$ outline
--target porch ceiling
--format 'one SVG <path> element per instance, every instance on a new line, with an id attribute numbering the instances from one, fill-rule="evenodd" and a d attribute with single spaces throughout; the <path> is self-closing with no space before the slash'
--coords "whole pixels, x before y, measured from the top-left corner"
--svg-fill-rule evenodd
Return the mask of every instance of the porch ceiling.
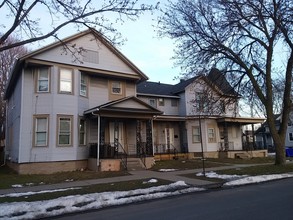
<path id="1" fill-rule="evenodd" d="M 263 118 L 254 118 L 238 117 L 224 117 L 222 118 L 218 118 L 217 121 L 219 123 L 227 122 L 234 123 L 239 123 L 243 125 L 250 124 L 255 124 L 262 123 L 267 119 Z"/>

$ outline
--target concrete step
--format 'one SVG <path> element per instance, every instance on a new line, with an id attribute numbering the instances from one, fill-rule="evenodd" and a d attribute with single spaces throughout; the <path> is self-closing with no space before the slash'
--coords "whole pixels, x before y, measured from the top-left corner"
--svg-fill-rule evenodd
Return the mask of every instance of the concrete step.
<path id="1" fill-rule="evenodd" d="M 141 170 L 145 170 L 145 168 L 140 159 L 141 158 L 128 158 L 127 161 L 127 169 L 131 171 Z"/>

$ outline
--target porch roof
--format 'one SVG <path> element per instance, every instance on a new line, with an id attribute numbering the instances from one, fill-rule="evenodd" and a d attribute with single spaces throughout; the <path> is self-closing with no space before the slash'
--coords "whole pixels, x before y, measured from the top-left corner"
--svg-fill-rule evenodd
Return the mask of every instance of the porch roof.
<path id="1" fill-rule="evenodd" d="M 218 118 L 217 121 L 218 123 L 225 122 L 235 123 L 239 123 L 243 125 L 250 124 L 254 124 L 263 123 L 265 120 L 265 118 L 260 118 L 244 117 L 220 117 L 222 118 Z"/>
<path id="2" fill-rule="evenodd" d="M 138 118 L 136 117 L 145 118 L 149 118 L 154 116 L 155 115 L 159 115 L 164 113 L 153 107 L 139 99 L 133 96 L 129 96 L 131 97 L 127 97 L 106 103 L 84 111 L 84 115 L 98 115 L 106 117 L 112 117 L 133 118 Z"/>

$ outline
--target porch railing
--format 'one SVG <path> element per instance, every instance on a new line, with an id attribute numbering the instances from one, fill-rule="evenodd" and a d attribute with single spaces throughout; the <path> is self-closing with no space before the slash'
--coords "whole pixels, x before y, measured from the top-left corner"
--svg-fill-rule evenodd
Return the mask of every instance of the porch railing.
<path id="1" fill-rule="evenodd" d="M 137 155 L 140 159 L 145 167 L 146 167 L 146 142 L 140 142 L 140 144 L 137 144 Z"/>
<path id="2" fill-rule="evenodd" d="M 120 159 L 124 168 L 127 169 L 127 154 L 121 143 L 118 143 L 118 146 L 116 147 L 115 148 L 114 143 L 103 143 L 105 144 L 100 144 L 99 151 L 99 158 L 102 159 Z M 91 158 L 97 158 L 97 143 L 93 143 L 95 144 L 90 144 L 90 148 L 89 155 Z"/>
<path id="3" fill-rule="evenodd" d="M 218 142 L 218 147 L 219 151 L 225 151 L 234 150 L 234 142 Z"/>
<path id="4" fill-rule="evenodd" d="M 166 154 L 173 155 L 174 160 L 175 159 L 178 158 L 178 150 L 173 146 L 175 145 L 169 144 L 156 144 L 155 147 L 155 154 Z"/>

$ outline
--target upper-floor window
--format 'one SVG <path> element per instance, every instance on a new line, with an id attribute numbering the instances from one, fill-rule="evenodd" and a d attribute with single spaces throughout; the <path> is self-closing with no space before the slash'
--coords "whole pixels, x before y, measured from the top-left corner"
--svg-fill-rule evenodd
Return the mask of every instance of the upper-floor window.
<path id="1" fill-rule="evenodd" d="M 48 146 L 48 116 L 46 115 L 35 116 L 34 119 L 34 146 L 40 147 L 39 146 L 43 147 Z"/>
<path id="2" fill-rule="evenodd" d="M 200 138 L 201 138 L 200 133 L 200 128 L 197 126 L 193 126 L 192 129 L 192 141 L 193 143 L 197 143 L 201 141 Z"/>
<path id="3" fill-rule="evenodd" d="M 196 93 L 195 96 L 195 101 L 196 111 L 199 112 L 203 113 L 207 113 L 208 109 L 208 100 L 207 96 L 203 93 Z"/>
<path id="4" fill-rule="evenodd" d="M 112 93 L 115 94 L 122 94 L 122 86 L 121 82 L 112 82 Z"/>
<path id="5" fill-rule="evenodd" d="M 158 105 L 160 106 L 164 106 L 164 98 L 159 98 L 158 101 Z"/>
<path id="6" fill-rule="evenodd" d="M 153 106 L 151 107 L 156 107 L 156 100 L 154 99 L 149 99 L 149 105 Z"/>
<path id="7" fill-rule="evenodd" d="M 37 92 L 49 92 L 50 79 L 49 68 L 47 67 L 43 67 L 36 69 L 37 77 Z"/>
<path id="8" fill-rule="evenodd" d="M 71 69 L 60 68 L 59 81 L 59 92 L 62 93 L 73 93 L 73 74 Z"/>
<path id="9" fill-rule="evenodd" d="M 208 128 L 208 142 L 211 143 L 215 143 L 216 142 L 215 129 L 213 128 Z"/>
<path id="10" fill-rule="evenodd" d="M 86 145 L 86 123 L 84 119 L 82 118 L 80 118 L 79 123 L 79 144 L 82 145 Z"/>
<path id="11" fill-rule="evenodd" d="M 72 116 L 58 116 L 58 126 L 57 130 L 58 132 L 58 146 L 71 146 L 72 144 Z"/>
<path id="12" fill-rule="evenodd" d="M 87 96 L 88 80 L 87 76 L 83 73 L 81 73 L 80 76 L 80 95 L 83 96 Z"/>
<path id="13" fill-rule="evenodd" d="M 226 112 L 226 104 L 224 100 L 221 100 L 220 103 L 220 113 L 221 113 L 225 114 Z"/>

